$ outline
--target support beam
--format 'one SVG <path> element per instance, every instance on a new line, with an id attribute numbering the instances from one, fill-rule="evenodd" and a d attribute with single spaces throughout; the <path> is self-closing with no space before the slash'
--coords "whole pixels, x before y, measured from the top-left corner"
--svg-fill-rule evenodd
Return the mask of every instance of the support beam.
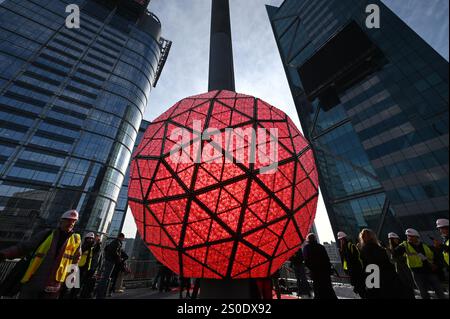
<path id="1" fill-rule="evenodd" d="M 218 90 L 224 90 L 235 91 L 233 56 L 230 17 L 229 0 L 212 0 L 211 24 L 210 47 L 209 76 L 209 91 Z M 228 279 L 224 280 L 202 279 L 200 285 L 200 299 L 251 299 L 257 297 L 257 289 L 256 282 L 250 279 L 240 280 L 234 280 Z"/>
<path id="2" fill-rule="evenodd" d="M 234 69 L 230 17 L 229 0 L 212 0 L 211 26 L 210 45 L 209 78 L 209 91 L 218 90 L 226 90 L 235 91 Z"/>

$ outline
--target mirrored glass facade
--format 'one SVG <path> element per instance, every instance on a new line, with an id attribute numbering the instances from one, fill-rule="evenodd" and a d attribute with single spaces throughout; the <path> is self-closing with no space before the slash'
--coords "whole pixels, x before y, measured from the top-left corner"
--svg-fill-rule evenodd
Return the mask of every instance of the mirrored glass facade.
<path id="1" fill-rule="evenodd" d="M 448 62 L 443 58 L 379 0 L 287 0 L 278 8 L 267 5 L 267 10 L 304 133 L 313 146 L 320 176 L 320 185 L 334 233 L 342 230 L 356 237 L 361 228 L 369 227 L 377 231 L 383 240 L 391 230 L 402 234 L 407 227 L 417 228 L 427 241 L 430 235 L 436 236 L 435 223 L 436 218 L 448 218 L 448 162 Z M 366 27 L 366 7 L 370 4 L 378 4 L 381 14 L 381 29 Z"/>
<path id="2" fill-rule="evenodd" d="M 110 227 L 108 231 L 108 236 L 112 237 L 116 237 L 122 230 L 128 209 L 128 196 L 129 174 L 129 167 L 126 173 L 122 187 L 120 191 L 115 210 Z M 144 134 L 150 124 L 151 123 L 145 120 L 142 120 L 138 133 L 136 140 L 135 147 L 137 147 L 141 141 Z"/>
<path id="3" fill-rule="evenodd" d="M 33 232 L 57 223 L 61 214 L 68 209 L 77 209 L 80 213 L 78 231 L 95 231 L 105 233 L 110 225 L 151 89 L 155 81 L 161 58 L 160 21 L 145 9 L 149 1 L 51 0 L 5 0 L 0 5 L 0 242 L 4 246 L 29 237 Z M 69 3 L 78 5 L 81 11 L 79 29 L 66 28 L 66 7 Z"/>

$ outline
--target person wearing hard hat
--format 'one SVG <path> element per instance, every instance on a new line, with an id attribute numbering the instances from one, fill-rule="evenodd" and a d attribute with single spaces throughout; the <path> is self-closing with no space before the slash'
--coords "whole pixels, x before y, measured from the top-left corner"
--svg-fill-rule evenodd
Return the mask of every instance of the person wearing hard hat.
<path id="1" fill-rule="evenodd" d="M 78 264 L 79 269 L 80 283 L 80 288 L 72 288 L 70 295 L 70 299 L 78 299 L 78 294 L 84 287 L 86 285 L 93 275 L 92 271 L 91 271 L 94 246 L 95 242 L 95 234 L 92 232 L 90 232 L 85 235 L 81 248 L 82 254 Z"/>
<path id="2" fill-rule="evenodd" d="M 55 299 L 59 298 L 62 287 L 71 269 L 70 266 L 78 263 L 81 255 L 80 245 L 81 243 L 81 238 L 79 234 L 73 232 L 73 229 L 79 217 L 77 210 L 69 210 L 61 216 L 58 228 L 54 230 L 46 230 L 37 234 L 28 241 L 20 243 L 16 245 L 0 251 L 0 261 L 7 259 L 23 258 L 27 256 L 28 266 L 25 263 L 24 272 L 18 279 L 20 282 L 20 299 Z"/>
<path id="3" fill-rule="evenodd" d="M 401 242 L 400 236 L 394 232 L 390 232 L 388 235 L 389 244 L 387 248 L 388 255 L 391 261 L 394 265 L 397 273 L 405 289 L 404 288 L 405 295 L 408 295 L 410 299 L 415 299 L 415 291 L 414 293 L 415 285 L 414 280 L 411 272 L 407 264 L 406 259 L 404 255 L 398 255 L 394 254 L 395 248 L 399 246 Z"/>
<path id="4" fill-rule="evenodd" d="M 307 242 L 303 249 L 303 254 L 306 267 L 309 268 L 313 282 L 314 299 L 337 299 L 336 295 L 331 282 L 332 266 L 325 247 L 318 243 L 315 234 L 312 233 L 307 235 Z"/>
<path id="5" fill-rule="evenodd" d="M 447 219 L 437 219 L 436 224 L 437 228 L 441 234 L 443 238 L 443 243 L 438 246 L 439 251 L 441 251 L 448 271 L 449 265 L 449 220 Z"/>
<path id="6" fill-rule="evenodd" d="M 438 219 L 436 222 L 436 226 L 440 233 L 443 239 L 443 242 L 439 242 L 438 240 L 435 240 L 435 246 L 436 252 L 442 257 L 440 258 L 441 264 L 441 269 L 440 278 L 444 285 L 444 288 L 448 290 L 449 276 L 449 221 L 448 219 Z"/>
<path id="7" fill-rule="evenodd" d="M 360 252 L 357 246 L 350 240 L 345 232 L 339 231 L 337 235 L 339 246 L 339 251 L 343 267 L 344 272 L 350 276 L 351 285 L 354 287 L 354 292 L 358 294 L 363 298 L 365 297 L 365 279 L 362 263 L 360 256 Z"/>
<path id="8" fill-rule="evenodd" d="M 83 284 L 81 285 L 81 289 L 79 297 L 82 299 L 92 299 L 95 286 L 97 282 L 97 278 L 101 275 L 100 274 L 102 267 L 103 256 L 101 246 L 101 236 L 98 234 L 94 234 L 94 238 L 91 251 L 91 257 L 85 259 L 90 261 L 90 265 L 83 279 Z M 92 237 L 91 233 L 86 235 L 86 240 L 91 241 L 90 237 Z M 80 264 L 82 264 L 81 261 L 80 259 Z"/>
<path id="9" fill-rule="evenodd" d="M 421 241 L 419 232 L 416 230 L 411 228 L 406 230 L 405 235 L 407 236 L 407 240 L 402 243 L 395 248 L 394 252 L 396 256 L 405 256 L 407 264 L 412 273 L 415 282 L 420 292 L 422 299 L 430 299 L 430 296 L 428 292 L 428 287 L 431 287 L 435 292 L 439 299 L 445 299 L 444 291 L 436 274 L 437 267 L 436 264 L 435 255 L 432 249 L 427 245 Z"/>

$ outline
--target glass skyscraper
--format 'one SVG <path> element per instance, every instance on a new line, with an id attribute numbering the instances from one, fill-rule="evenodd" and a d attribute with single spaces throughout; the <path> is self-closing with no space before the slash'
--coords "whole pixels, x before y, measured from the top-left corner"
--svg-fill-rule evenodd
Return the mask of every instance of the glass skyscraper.
<path id="1" fill-rule="evenodd" d="M 128 167 L 118 198 L 117 203 L 110 227 L 108 231 L 108 236 L 112 237 L 116 237 L 122 230 L 128 209 L 128 196 L 129 174 L 129 167 Z M 135 143 L 135 147 L 138 146 L 146 130 L 150 123 L 146 120 L 142 120 Z"/>
<path id="2" fill-rule="evenodd" d="M 448 192 L 449 183 L 448 158 L 449 147 L 448 124 L 448 63 L 386 6 L 379 0 L 287 0 L 278 8 L 267 5 L 267 10 L 304 133 L 312 144 L 320 174 L 320 185 L 334 233 L 341 229 L 355 237 L 361 228 L 369 227 L 378 232 L 383 240 L 391 230 L 402 234 L 407 227 L 417 228 L 426 240 L 435 233 L 435 219 L 449 216 Z M 381 15 L 381 28 L 368 28 L 366 7 L 371 4 L 379 5 Z"/>
<path id="3" fill-rule="evenodd" d="M 0 3 L 0 244 L 6 246 L 28 237 L 34 232 L 48 226 L 55 226 L 61 214 L 68 209 L 77 209 L 80 213 L 78 230 L 106 233 L 112 218 L 151 89 L 155 85 L 164 64 L 171 43 L 160 37 L 161 25 L 157 17 L 147 11 L 148 0 L 7 0 Z M 70 4 L 77 4 L 81 11 L 80 29 L 66 28 L 66 7 Z"/>

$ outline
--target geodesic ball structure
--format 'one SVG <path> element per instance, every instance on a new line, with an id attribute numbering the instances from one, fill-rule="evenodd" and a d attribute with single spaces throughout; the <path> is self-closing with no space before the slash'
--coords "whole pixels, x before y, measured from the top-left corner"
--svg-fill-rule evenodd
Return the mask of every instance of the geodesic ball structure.
<path id="1" fill-rule="evenodd" d="M 282 266 L 300 247 L 314 220 L 318 196 L 318 179 L 312 149 L 288 116 L 276 108 L 257 98 L 228 91 L 213 91 L 208 93 L 187 98 L 177 103 L 150 124 L 139 146 L 134 153 L 131 165 L 129 189 L 129 203 L 140 234 L 156 258 L 176 273 L 186 277 L 218 279 L 232 279 L 268 277 Z M 204 136 L 208 128 L 216 134 Z M 246 130 L 256 134 L 243 135 Z M 256 154 L 251 155 L 252 144 Z"/>

